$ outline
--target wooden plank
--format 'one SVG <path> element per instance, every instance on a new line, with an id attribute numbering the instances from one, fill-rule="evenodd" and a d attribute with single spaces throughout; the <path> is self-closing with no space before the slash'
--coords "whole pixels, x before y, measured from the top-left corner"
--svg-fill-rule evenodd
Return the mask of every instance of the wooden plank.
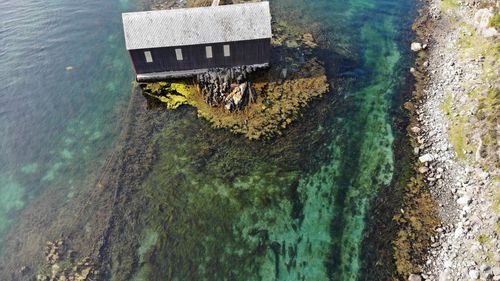
<path id="1" fill-rule="evenodd" d="M 208 69 L 193 69 L 195 70 L 177 71 L 155 72 L 151 73 L 137 74 L 136 79 L 139 82 L 152 82 L 165 80 L 171 78 L 181 78 L 192 77 L 199 74 L 204 73 L 208 71 Z M 263 64 L 259 64 L 247 65 L 257 69 L 262 69 L 270 67 L 269 66 L 268 62 Z"/>

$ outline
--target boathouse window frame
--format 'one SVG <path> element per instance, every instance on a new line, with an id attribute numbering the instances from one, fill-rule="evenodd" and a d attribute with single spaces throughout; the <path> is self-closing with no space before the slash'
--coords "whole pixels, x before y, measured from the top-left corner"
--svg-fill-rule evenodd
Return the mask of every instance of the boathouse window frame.
<path id="1" fill-rule="evenodd" d="M 147 63 L 153 63 L 153 59 L 151 51 L 144 51 L 144 53 L 145 59 Z"/>
<path id="2" fill-rule="evenodd" d="M 177 61 L 183 61 L 183 53 L 181 48 L 175 48 L 175 52 Z"/>
<path id="3" fill-rule="evenodd" d="M 213 53 L 212 46 L 206 46 L 205 48 L 206 58 L 209 59 L 213 58 Z"/>
<path id="4" fill-rule="evenodd" d="M 231 55 L 231 49 L 229 44 L 225 44 L 224 43 L 223 48 L 224 57 L 230 57 Z"/>

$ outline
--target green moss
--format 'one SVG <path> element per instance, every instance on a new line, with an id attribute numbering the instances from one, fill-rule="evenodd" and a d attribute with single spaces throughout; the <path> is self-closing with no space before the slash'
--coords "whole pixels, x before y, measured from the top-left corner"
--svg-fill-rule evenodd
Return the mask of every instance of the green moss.
<path id="1" fill-rule="evenodd" d="M 419 51 L 417 55 L 420 60 L 422 60 L 426 59 L 427 55 L 428 54 L 424 51 Z"/>
<path id="2" fill-rule="evenodd" d="M 497 28 L 500 28 L 500 13 L 496 13 L 490 18 L 489 25 L 489 26 Z"/>
<path id="3" fill-rule="evenodd" d="M 459 5 L 457 1 L 455 0 L 442 0 L 441 3 L 441 8 L 444 10 L 453 10 L 458 9 Z"/>
<path id="4" fill-rule="evenodd" d="M 449 137 L 452 144 L 459 159 L 463 160 L 465 159 L 466 151 L 470 148 L 467 142 L 466 117 L 458 117 L 451 121 L 449 132 Z"/>
<path id="5" fill-rule="evenodd" d="M 190 97 L 194 92 L 194 86 L 193 86 L 187 82 L 176 82 L 174 83 L 160 82 L 158 83 L 151 83 L 143 85 L 144 94 L 157 99 L 164 103 L 169 109 L 177 109 L 180 105 L 192 104 Z"/>
<path id="6" fill-rule="evenodd" d="M 448 93 L 445 100 L 441 105 L 441 108 L 444 113 L 448 115 L 451 113 L 452 97 L 451 93 Z"/>
<path id="7" fill-rule="evenodd" d="M 488 242 L 489 240 L 490 242 L 490 237 L 486 235 L 482 234 L 478 236 L 477 240 L 480 244 L 484 244 Z"/>
<path id="8" fill-rule="evenodd" d="M 493 209 L 497 214 L 500 213 L 500 190 L 496 189 L 495 193 L 495 197 L 493 203 Z M 496 183 L 498 182 L 497 180 Z"/>

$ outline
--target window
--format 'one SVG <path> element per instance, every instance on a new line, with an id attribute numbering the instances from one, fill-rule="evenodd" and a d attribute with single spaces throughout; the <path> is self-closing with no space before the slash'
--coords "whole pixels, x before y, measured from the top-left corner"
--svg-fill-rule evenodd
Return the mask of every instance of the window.
<path id="1" fill-rule="evenodd" d="M 207 59 L 212 58 L 213 58 L 212 48 L 211 46 L 207 46 L 205 47 L 206 51 L 206 57 Z"/>
<path id="2" fill-rule="evenodd" d="M 182 49 L 175 49 L 176 57 L 176 58 L 178 61 L 182 61 L 183 59 Z"/>
<path id="3" fill-rule="evenodd" d="M 230 55 L 230 45 L 224 45 L 223 48 L 224 53 L 224 57 L 229 57 Z"/>
<path id="4" fill-rule="evenodd" d="M 145 58 L 147 63 L 152 63 L 153 61 L 152 55 L 150 51 L 145 51 L 144 54 Z"/>

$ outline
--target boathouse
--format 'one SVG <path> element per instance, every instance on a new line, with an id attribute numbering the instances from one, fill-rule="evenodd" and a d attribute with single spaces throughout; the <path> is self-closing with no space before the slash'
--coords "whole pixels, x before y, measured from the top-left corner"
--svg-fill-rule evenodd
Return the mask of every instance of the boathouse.
<path id="1" fill-rule="evenodd" d="M 122 14 L 126 47 L 129 53 L 137 76 L 138 81 L 158 80 L 175 77 L 185 77 L 202 73 L 211 68 L 243 66 L 265 67 L 269 65 L 272 32 L 271 27 L 271 16 L 268 1 L 261 2 L 216 6 L 127 13 Z"/>

